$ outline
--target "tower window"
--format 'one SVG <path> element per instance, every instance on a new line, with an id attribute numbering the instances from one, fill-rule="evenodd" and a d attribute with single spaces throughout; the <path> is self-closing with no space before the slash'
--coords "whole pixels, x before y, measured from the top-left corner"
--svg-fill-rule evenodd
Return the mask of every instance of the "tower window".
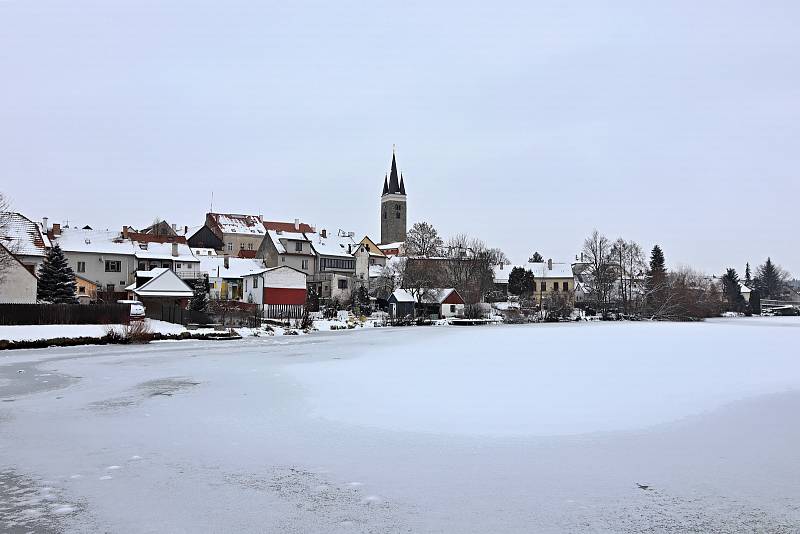
<path id="1" fill-rule="evenodd" d="M 387 214 L 385 210 L 384 210 L 383 214 L 383 218 L 386 219 L 387 219 Z"/>
<path id="2" fill-rule="evenodd" d="M 400 219 L 401 218 L 401 214 L 398 210 L 398 212 L 396 212 L 396 219 Z"/>

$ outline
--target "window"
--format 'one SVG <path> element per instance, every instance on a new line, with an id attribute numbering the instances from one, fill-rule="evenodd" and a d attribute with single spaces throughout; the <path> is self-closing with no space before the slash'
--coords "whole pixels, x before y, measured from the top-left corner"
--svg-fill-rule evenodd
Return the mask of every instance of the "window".
<path id="1" fill-rule="evenodd" d="M 253 245 L 252 243 L 248 243 L 247 246 L 248 250 L 253 250 Z"/>
<path id="2" fill-rule="evenodd" d="M 233 244 L 232 242 L 228 242 L 226 245 L 228 251 L 232 251 L 233 249 Z"/>
<path id="3" fill-rule="evenodd" d="M 115 285 L 113 284 L 107 284 L 106 288 L 107 292 L 113 293 L 115 290 Z"/>
<path id="4" fill-rule="evenodd" d="M 121 280 L 119 283 L 120 286 L 125 286 L 126 284 L 126 282 Z"/>
<path id="5" fill-rule="evenodd" d="M 542 292 L 546 291 L 546 282 L 541 282 L 541 290 Z"/>
<path id="6" fill-rule="evenodd" d="M 144 261 L 139 261 L 138 264 L 138 270 L 147 270 L 147 263 Z"/>
<path id="7" fill-rule="evenodd" d="M 309 261 L 306 259 L 305 259 L 301 261 L 301 269 L 306 270 L 309 268 Z"/>
<path id="8" fill-rule="evenodd" d="M 295 251 L 298 252 L 302 252 L 303 249 L 302 242 L 295 242 Z"/>
<path id="9" fill-rule="evenodd" d="M 82 273 L 86 272 L 85 271 L 85 263 L 86 262 L 81 261 L 77 262 L 77 272 Z"/>
<path id="10" fill-rule="evenodd" d="M 456 311 L 456 305 L 452 304 L 450 306 L 450 311 L 451 313 L 455 313 Z"/>
<path id="11" fill-rule="evenodd" d="M 83 286 L 79 286 L 81 287 L 78 287 L 78 293 L 80 294 L 84 294 L 86 293 L 85 289 L 87 289 Z"/>
<path id="12" fill-rule="evenodd" d="M 181 263 L 177 263 L 176 265 L 176 269 L 180 269 L 182 268 L 182 264 Z"/>
<path id="13" fill-rule="evenodd" d="M 569 290 L 569 284 L 568 282 L 564 282 L 563 285 L 563 291 L 566 292 Z"/>
<path id="14" fill-rule="evenodd" d="M 553 282 L 553 291 L 558 291 L 559 289 L 559 283 L 557 282 Z"/>
<path id="15" fill-rule="evenodd" d="M 383 219 L 387 219 L 387 213 L 384 209 L 383 214 Z"/>
<path id="16" fill-rule="evenodd" d="M 283 264 L 284 262 L 285 264 L 286 258 L 285 256 L 281 256 L 281 260 Z"/>
<path id="17" fill-rule="evenodd" d="M 355 270 L 355 259 L 324 258 L 321 258 L 320 263 L 320 270 Z"/>
<path id="18" fill-rule="evenodd" d="M 338 282 L 338 287 L 339 289 L 344 290 L 348 288 L 348 280 L 346 279 L 339 279 Z"/>
<path id="19" fill-rule="evenodd" d="M 254 277 L 253 280 L 253 287 L 254 289 L 258 288 L 258 277 Z"/>
<path id="20" fill-rule="evenodd" d="M 244 250 L 245 246 L 244 242 L 241 242 L 240 245 L 240 250 Z"/>
<path id="21" fill-rule="evenodd" d="M 105 272 L 121 272 L 121 261 L 107 260 L 105 262 Z"/>
<path id="22" fill-rule="evenodd" d="M 398 212 L 396 212 L 396 219 L 400 219 L 401 218 L 401 214 L 398 210 Z"/>

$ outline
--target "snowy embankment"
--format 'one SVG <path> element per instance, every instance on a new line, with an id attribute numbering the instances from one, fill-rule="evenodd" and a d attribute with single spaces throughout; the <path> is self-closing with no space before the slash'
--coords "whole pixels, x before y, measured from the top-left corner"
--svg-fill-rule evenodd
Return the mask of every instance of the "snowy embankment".
<path id="1" fill-rule="evenodd" d="M 0 340 L 15 341 L 32 341 L 71 338 L 95 338 L 99 339 L 105 336 L 110 328 L 121 330 L 125 327 L 121 325 L 95 324 L 85 325 L 57 325 L 0 325 Z M 163 321 L 146 319 L 150 332 L 164 334 L 180 334 L 188 331 L 183 326 Z"/>

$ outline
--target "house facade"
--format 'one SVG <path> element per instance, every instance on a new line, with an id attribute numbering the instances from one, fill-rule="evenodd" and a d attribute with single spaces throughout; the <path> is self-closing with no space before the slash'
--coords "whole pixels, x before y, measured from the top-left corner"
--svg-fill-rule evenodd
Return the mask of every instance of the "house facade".
<path id="1" fill-rule="evenodd" d="M 309 277 L 309 284 L 316 293 L 323 304 L 331 299 L 345 300 L 349 298 L 355 286 L 356 260 L 354 254 L 360 245 L 353 239 L 355 233 L 344 231 L 340 229 L 335 233 L 322 229 L 313 239 L 311 243 L 316 255 L 316 273 Z"/>
<path id="2" fill-rule="evenodd" d="M 313 227 L 297 220 L 293 223 L 286 223 L 270 221 L 265 221 L 264 225 L 267 232 L 255 257 L 263 258 L 267 267 L 286 266 L 300 271 L 310 276 L 317 272 L 317 255 L 311 243 L 315 233 Z"/>
<path id="3" fill-rule="evenodd" d="M 538 305 L 550 298 L 562 297 L 567 299 L 570 305 L 574 305 L 575 280 L 571 264 L 565 263 L 555 263 L 549 258 L 546 262 L 528 263 L 525 268 L 531 270 L 534 275 L 534 288 L 533 297 Z"/>
<path id="4" fill-rule="evenodd" d="M 307 287 L 306 274 L 298 270 L 285 266 L 280 266 L 257 270 L 243 275 L 244 285 L 243 301 L 258 305 L 264 318 L 297 318 L 303 316 L 307 297 Z"/>
<path id="5" fill-rule="evenodd" d="M 203 275 L 208 275 L 209 293 L 210 298 L 216 300 L 244 300 L 244 285 L 243 278 L 245 274 L 264 268 L 263 260 L 246 258 L 232 258 L 226 255 L 218 256 L 201 256 L 199 269 Z"/>
<path id="6" fill-rule="evenodd" d="M 223 243 L 221 251 L 232 256 L 244 258 L 255 258 L 265 236 L 266 232 L 261 215 L 226 214 L 222 213 L 207 213 L 205 224 L 218 239 Z M 202 246 L 192 243 L 192 246 Z"/>
<path id="7" fill-rule="evenodd" d="M 0 261 L 5 266 L 0 281 L 0 303 L 36 303 L 37 299 L 37 286 L 38 280 L 31 270 L 16 257 L 0 242 Z"/>

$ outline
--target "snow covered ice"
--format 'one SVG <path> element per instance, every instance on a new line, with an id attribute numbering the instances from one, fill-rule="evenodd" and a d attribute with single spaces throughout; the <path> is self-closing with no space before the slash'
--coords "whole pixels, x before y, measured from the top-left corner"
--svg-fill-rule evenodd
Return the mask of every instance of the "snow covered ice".
<path id="1" fill-rule="evenodd" d="M 740 531 L 793 532 L 800 530 L 800 393 L 800 320 L 789 318 L 720 319 L 696 324 L 639 323 L 531 325 L 471 328 L 380 328 L 280 338 L 248 338 L 234 342 L 187 342 L 128 346 L 80 347 L 0 352 L 0 529 L 81 532 L 628 532 L 736 532 Z"/>

